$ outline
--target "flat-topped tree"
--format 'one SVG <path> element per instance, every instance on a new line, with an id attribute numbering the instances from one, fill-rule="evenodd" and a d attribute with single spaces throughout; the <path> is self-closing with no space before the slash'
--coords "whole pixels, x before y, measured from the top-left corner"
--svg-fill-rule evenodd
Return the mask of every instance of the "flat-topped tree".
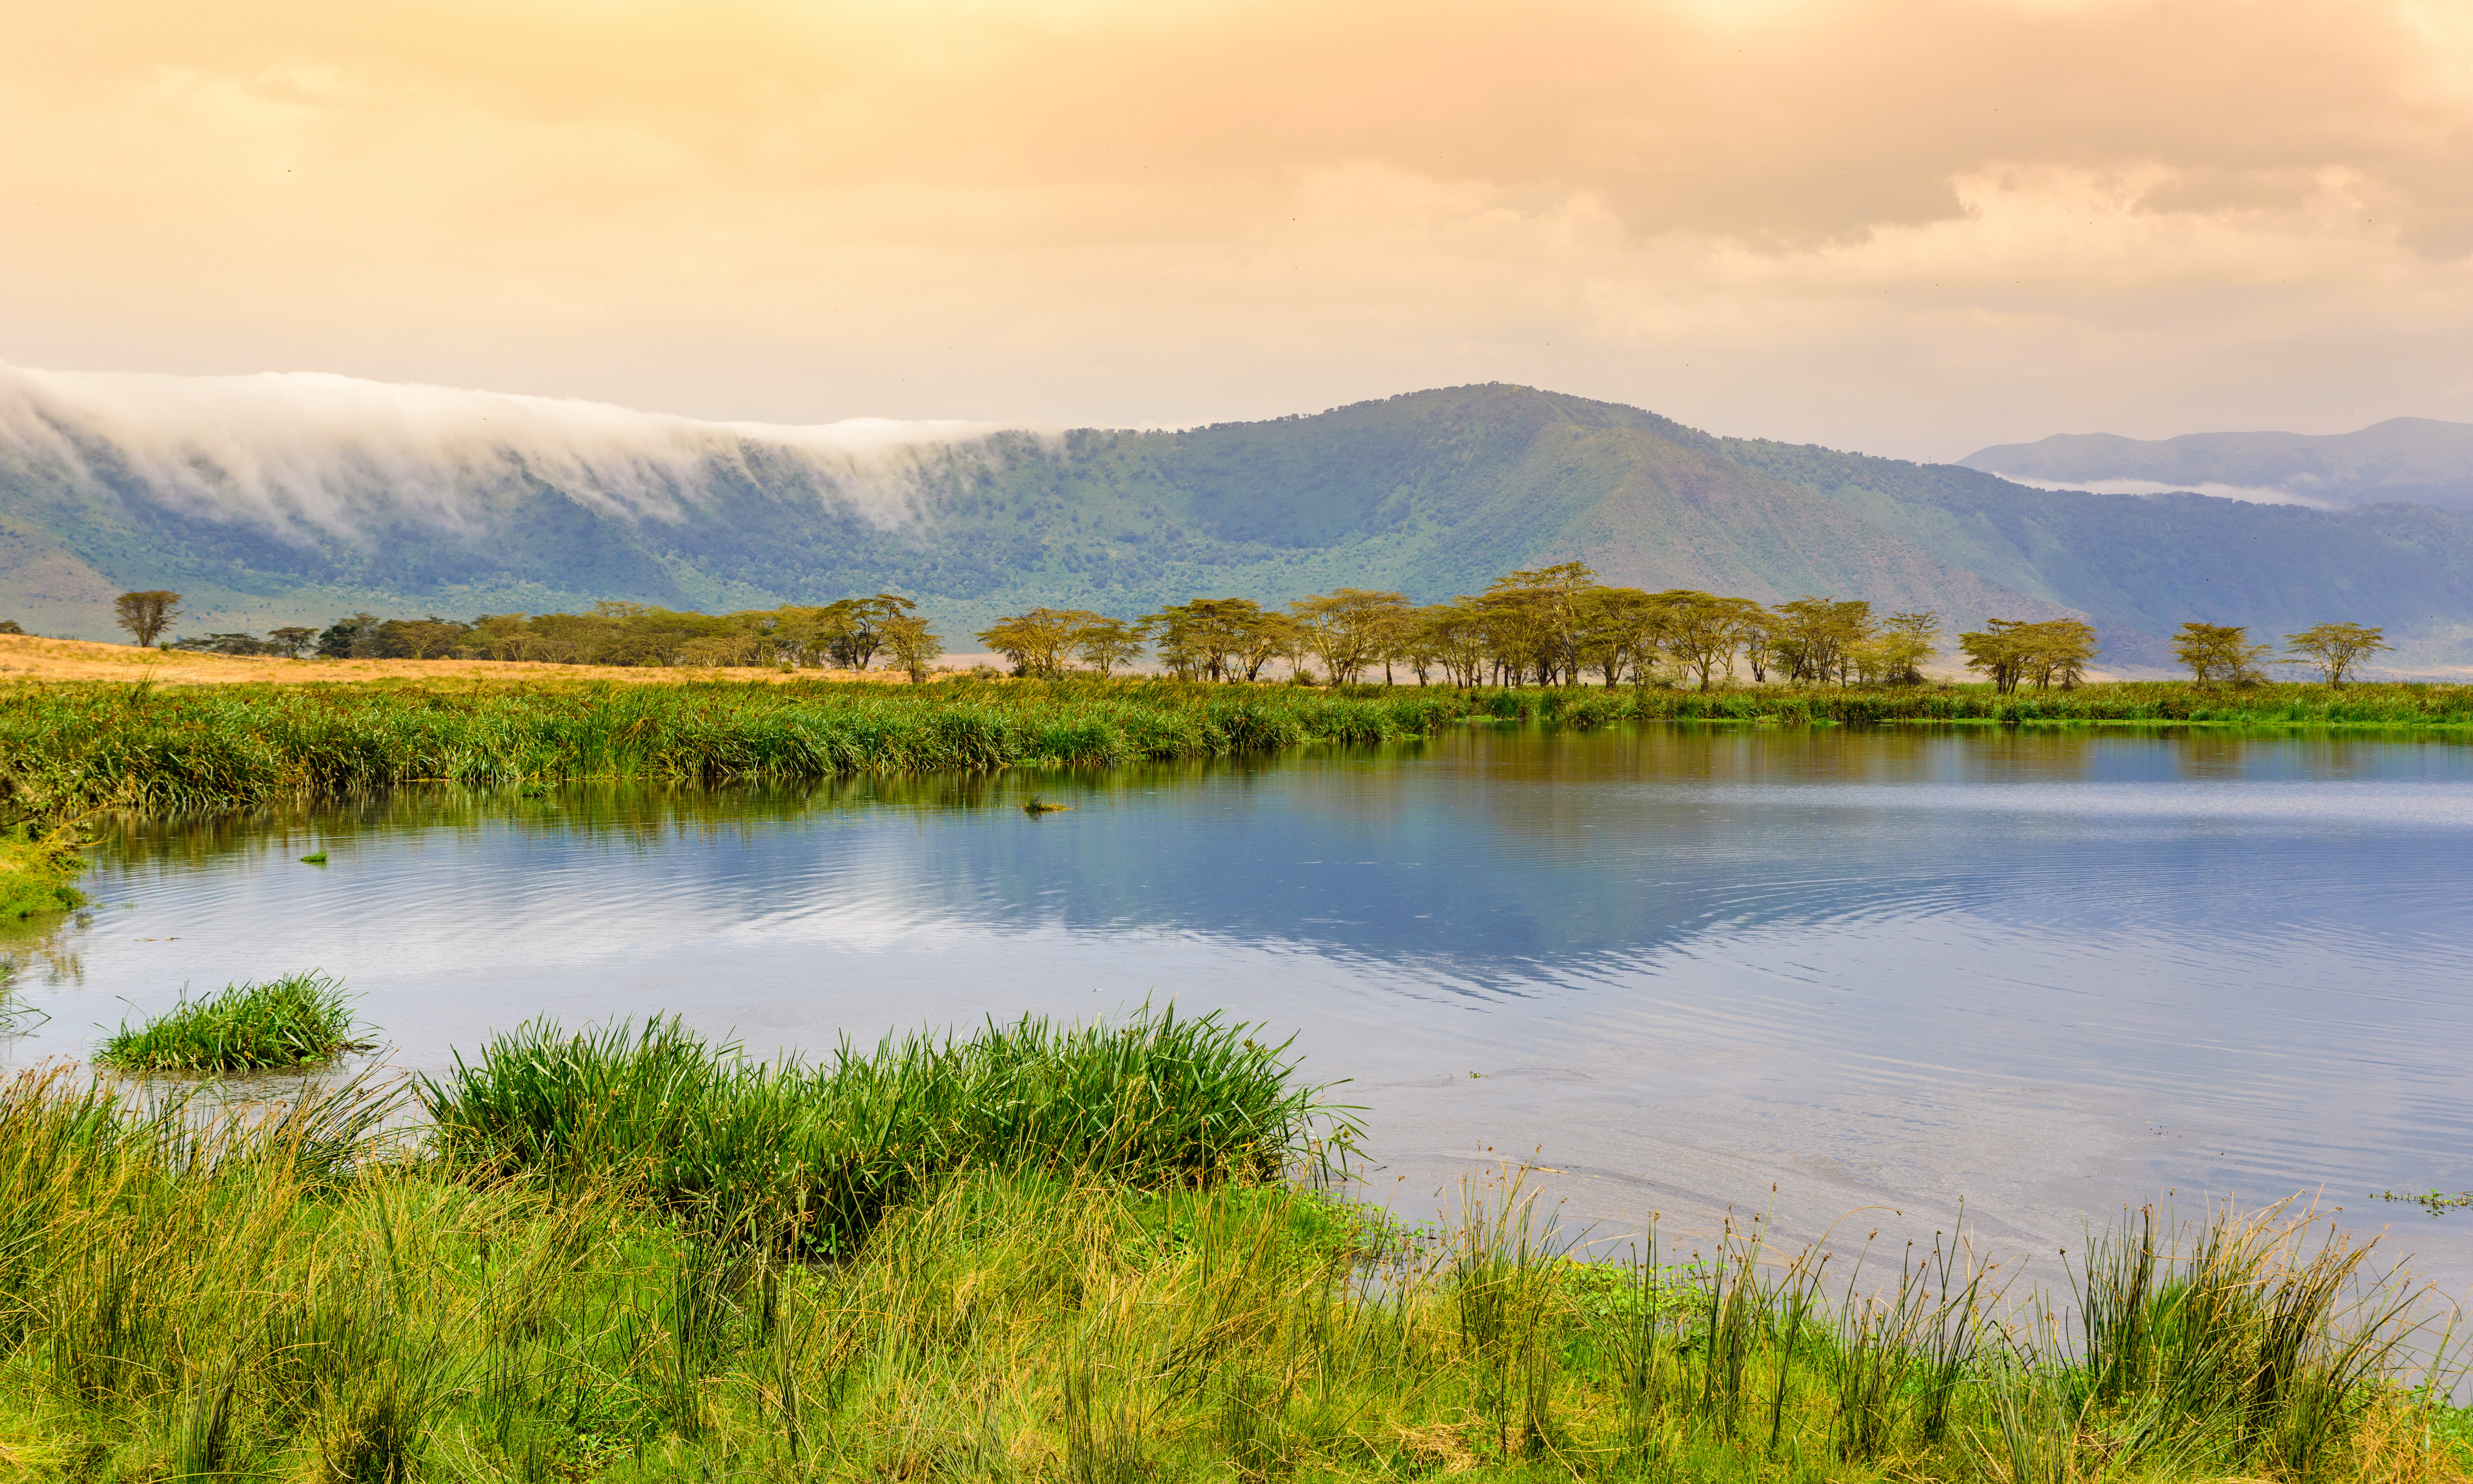
<path id="1" fill-rule="evenodd" d="M 160 589 L 124 592 L 115 601 L 115 623 L 131 633 L 138 647 L 152 647 L 180 613 L 180 593 Z"/>
<path id="2" fill-rule="evenodd" d="M 2234 682 L 2256 678 L 2256 664 L 2269 654 L 2270 646 L 2249 642 L 2245 627 L 2219 625 L 2194 621 L 2182 624 L 2173 641 L 2174 658 L 2191 669 L 2195 682 L 2201 684 Z"/>
<path id="3" fill-rule="evenodd" d="M 2392 649 L 2383 641 L 2383 629 L 2352 623 L 2322 623 L 2299 633 L 2286 635 L 2289 659 L 2310 664 L 2320 671 L 2324 682 L 2331 687 L 2341 686 L 2348 674 L 2370 654 Z"/>

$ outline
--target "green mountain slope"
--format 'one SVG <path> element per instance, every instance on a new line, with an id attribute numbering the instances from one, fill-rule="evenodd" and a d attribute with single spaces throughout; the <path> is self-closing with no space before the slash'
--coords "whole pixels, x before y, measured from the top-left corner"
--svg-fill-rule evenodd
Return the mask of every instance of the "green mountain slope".
<path id="1" fill-rule="evenodd" d="M 1958 466 L 1932 466 L 1760 441 L 1723 440 L 1730 458 L 1820 495 L 1880 529 L 1994 582 L 2087 613 L 2105 634 L 2108 659 L 2161 666 L 2169 662 L 2162 636 L 2192 619 L 2250 626 L 2266 636 L 2334 619 L 2383 625 L 2411 644 L 2398 662 L 2441 667 L 2473 663 L 2473 513 L 2399 504 L 2339 512 L 2181 494 L 2138 496 L 2034 490 Z"/>
<path id="2" fill-rule="evenodd" d="M 602 597 L 703 609 L 806 602 L 886 588 L 916 594 L 948 629 L 968 630 L 1007 610 L 1043 602 L 1134 613 L 1205 593 L 1240 593 L 1276 601 L 1342 585 L 1398 587 L 1422 602 L 1476 590 L 1510 567 L 1580 558 L 1616 582 L 1708 587 L 1773 601 L 1813 591 L 1964 615 L 2049 616 L 2059 610 L 1981 578 L 1800 490 L 1730 461 L 1708 437 L 1639 410 L 1508 386 L 1419 393 L 1309 417 L 1169 432 L 1001 433 L 943 446 L 904 466 L 897 518 L 757 436 L 727 433 L 658 493 L 621 499 L 545 474 L 537 456 L 464 457 L 450 468 L 388 475 L 417 487 L 452 486 L 452 517 L 392 490 L 350 458 L 305 453 L 336 508 L 281 502 L 217 468 L 199 490 L 177 490 L 101 433 L 66 428 L 67 454 L 0 448 L 1 598 L 40 630 L 105 635 L 108 595 L 129 586 L 169 586 L 189 595 L 191 629 L 319 619 L 354 606 L 457 613 L 584 606 Z"/>
<path id="3" fill-rule="evenodd" d="M 2190 617 L 2283 630 L 2332 617 L 2381 623 L 2413 637 L 2417 663 L 2455 663 L 2473 612 L 2473 515 L 2398 505 L 2341 513 L 2183 496 L 2146 498 L 2032 491 L 1971 469 L 1713 437 L 1638 409 L 1502 384 L 1427 391 L 1301 417 L 1167 432 L 867 432 L 705 424 L 575 404 L 315 378 L 232 378 L 149 414 L 149 382 L 83 400 L 71 378 L 0 374 L 0 613 L 42 632 L 108 638 L 110 595 L 129 587 L 173 587 L 189 597 L 184 632 L 326 621 L 350 610 L 450 615 L 583 608 L 602 598 L 718 610 L 894 590 L 914 595 L 957 645 L 999 613 L 1041 603 L 1131 615 L 1199 595 L 1242 594 L 1273 602 L 1342 586 L 1400 588 L 1421 603 L 1477 590 L 1511 568 L 1580 558 L 1613 583 L 1706 588 L 1774 601 L 1811 593 L 1939 611 L 1958 627 L 1988 617 L 2093 616 L 2114 662 L 2162 662 L 2161 635 Z M 211 393 L 214 418 L 180 417 Z"/>

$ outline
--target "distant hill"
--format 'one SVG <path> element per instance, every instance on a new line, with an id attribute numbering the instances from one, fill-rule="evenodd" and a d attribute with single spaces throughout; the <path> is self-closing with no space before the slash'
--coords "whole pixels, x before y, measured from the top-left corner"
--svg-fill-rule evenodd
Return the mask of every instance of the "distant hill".
<path id="1" fill-rule="evenodd" d="M 1810 593 L 1942 612 L 1957 627 L 1994 617 L 2093 616 L 2114 662 L 2161 661 L 2158 636 L 2187 617 L 2290 627 L 2337 616 L 2390 624 L 2424 666 L 2473 662 L 2458 646 L 2473 625 L 2466 515 L 2435 510 L 2332 513 L 2197 498 L 2133 499 L 2029 490 L 1973 470 L 1713 437 L 1638 409 L 1502 384 L 1421 392 L 1303 417 L 1163 432 L 849 423 L 804 428 L 697 422 L 588 404 L 304 376 L 206 378 L 72 376 L 0 369 L 0 612 L 42 633 L 110 638 L 109 597 L 129 587 L 169 586 L 189 595 L 182 633 L 325 621 L 357 608 L 391 614 L 554 610 L 612 599 L 717 610 L 893 590 L 914 595 L 957 645 L 996 614 L 1043 602 L 1131 615 L 1198 595 L 1242 594 L 1274 601 L 1342 586 L 1400 588 L 1421 603 L 1475 590 L 1509 568 L 1582 558 L 1613 583 L 1695 586 L 1774 601 Z"/>
<path id="2" fill-rule="evenodd" d="M 2136 496 L 2029 489 L 1964 467 L 1924 465 L 1759 441 L 1722 440 L 1738 461 L 1822 496 L 1875 527 L 1986 579 L 2088 615 L 2104 636 L 2106 662 L 2158 668 L 2171 665 L 2164 636 L 2188 620 L 2245 625 L 2269 637 L 2331 619 L 2379 624 L 2403 643 L 2393 661 L 2407 669 L 2438 672 L 2473 664 L 2473 512 L 2394 504 L 2341 512 L 2184 494 Z"/>
<path id="3" fill-rule="evenodd" d="M 2398 417 L 2345 435 L 2316 436 L 2270 432 L 2192 434 L 2161 441 L 2143 441 L 2104 434 L 2058 435 L 2035 443 L 1986 447 L 1959 461 L 1964 467 L 2015 478 L 2081 487 L 2135 482 L 2175 490 L 2261 491 L 2321 505 L 2346 507 L 2393 501 L 2473 509 L 2473 424 Z"/>

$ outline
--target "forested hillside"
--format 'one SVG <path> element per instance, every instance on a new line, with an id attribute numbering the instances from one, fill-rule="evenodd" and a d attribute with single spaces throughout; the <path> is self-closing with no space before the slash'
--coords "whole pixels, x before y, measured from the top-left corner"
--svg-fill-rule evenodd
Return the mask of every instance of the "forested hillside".
<path id="1" fill-rule="evenodd" d="M 1912 464 L 1813 447 L 1731 439 L 1722 444 L 1736 461 L 1821 495 L 1873 526 L 1994 582 L 2087 614 L 2105 635 L 2107 658 L 2163 666 L 2162 635 L 2192 619 L 2281 634 L 2331 619 L 2380 625 L 2410 638 L 2410 658 L 2424 665 L 2473 663 L 2473 513 L 2395 503 L 2340 512 L 2182 494 L 2136 496 L 2035 490 L 1958 466 Z"/>
<path id="2" fill-rule="evenodd" d="M 1707 589 L 1771 603 L 1811 593 L 1944 613 L 1953 626 L 2086 613 L 2105 632 L 2108 660 L 2149 660 L 2156 636 L 2189 617 L 2274 629 L 2339 617 L 2384 624 L 2410 641 L 2399 660 L 2442 663 L 2473 610 L 2467 515 L 2400 507 L 2339 514 L 2181 496 L 2149 499 L 2036 491 L 1970 470 L 1713 437 L 1638 409 L 1502 384 L 1421 392 L 1309 416 L 1166 432 L 877 431 L 864 447 L 834 430 L 708 424 L 575 404 L 315 378 L 231 378 L 222 423 L 155 423 L 134 392 L 98 409 L 28 373 L 0 381 L 0 614 L 38 632 L 109 638 L 111 595 L 128 587 L 185 593 L 184 632 L 329 623 L 351 610 L 448 616 L 585 609 L 601 599 L 715 610 L 902 592 L 949 635 L 1042 604 L 1130 616 L 1201 595 L 1243 595 L 1270 603 L 1344 586 L 1400 589 L 1420 604 L 1477 590 L 1508 569 L 1582 559 L 1613 585 Z"/>

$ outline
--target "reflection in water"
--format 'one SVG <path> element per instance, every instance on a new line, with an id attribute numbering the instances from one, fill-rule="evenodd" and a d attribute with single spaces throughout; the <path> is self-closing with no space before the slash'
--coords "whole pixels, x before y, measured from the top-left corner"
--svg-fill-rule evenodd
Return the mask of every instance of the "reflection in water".
<path id="1" fill-rule="evenodd" d="M 1622 1230 L 1654 1208 L 1690 1221 L 1777 1185 L 1781 1215 L 1807 1228 L 1874 1204 L 1940 1224 L 1962 1197 L 1989 1233 L 2040 1246 L 2075 1238 L 2080 1213 L 2178 1188 L 2256 1196 L 2473 1185 L 2461 1056 L 2473 1026 L 2461 946 L 2473 917 L 2454 880 L 2473 830 L 2473 751 L 2435 742 L 2002 730 L 1771 730 L 1670 726 L 1568 734 L 1482 726 L 1424 745 L 1095 774 L 853 780 L 795 789 L 561 789 L 540 797 L 405 791 L 332 807 L 125 829 L 98 850 L 93 922 L 21 974 L 22 994 L 53 1017 L 1 1054 L 18 1062 L 90 1045 L 96 1025 L 229 980 L 320 967 L 348 978 L 407 1065 L 434 1066 L 487 1029 L 545 1013 L 572 1021 L 669 1007 L 762 1048 L 1034 1010 L 1077 1015 L 1159 996 L 1302 1031 L 1311 1068 L 1369 1106 L 1382 1170 L 1414 1211 L 1476 1155 L 1543 1150 L 1573 1209 Z M 2407 1233 L 2426 1254 L 2458 1263 L 2469 1216 Z M 1040 820 L 1018 808 L 1035 791 L 1076 807 Z"/>

